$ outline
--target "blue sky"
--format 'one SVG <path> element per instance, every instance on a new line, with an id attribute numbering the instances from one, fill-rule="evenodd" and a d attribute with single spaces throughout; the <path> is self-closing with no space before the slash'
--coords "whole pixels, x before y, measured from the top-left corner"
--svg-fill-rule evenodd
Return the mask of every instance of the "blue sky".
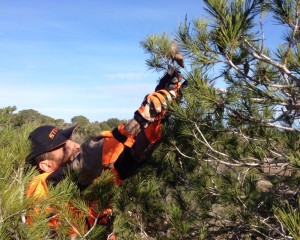
<path id="1" fill-rule="evenodd" d="M 28 1 L 2 0 L 0 4 L 0 93 L 1 99 L 0 108 L 11 106 L 16 106 L 17 110 L 32 109 L 56 119 L 60 118 L 70 123 L 72 117 L 82 115 L 86 117 L 92 122 L 106 120 L 110 118 L 130 119 L 146 94 L 153 90 L 160 75 L 147 69 L 145 61 L 148 57 L 140 46 L 140 41 L 144 40 L 148 35 L 166 32 L 172 34 L 187 14 L 189 20 L 204 16 L 202 1 L 188 0 L 153 1 L 133 0 L 129 1 L 115 0 L 32 0 Z"/>

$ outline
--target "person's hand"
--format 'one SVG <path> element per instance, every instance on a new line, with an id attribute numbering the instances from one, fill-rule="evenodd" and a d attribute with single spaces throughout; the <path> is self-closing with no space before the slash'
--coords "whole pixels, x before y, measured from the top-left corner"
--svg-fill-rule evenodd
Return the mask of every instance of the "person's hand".
<path id="1" fill-rule="evenodd" d="M 177 69 L 173 67 L 169 66 L 169 68 L 165 75 L 161 78 L 158 85 L 156 86 L 155 91 L 157 91 L 163 89 L 170 91 L 174 91 L 174 92 L 177 97 L 181 84 L 182 83 L 180 83 L 183 78 L 183 77 L 180 71 Z"/>
<path id="2" fill-rule="evenodd" d="M 160 90 L 147 95 L 146 96 L 143 101 L 139 109 L 135 112 L 135 116 L 134 117 L 143 127 L 147 127 L 147 126 L 149 122 L 153 122 L 158 116 L 163 116 L 168 105 L 168 103 L 172 101 L 177 95 L 177 93 L 173 90 L 169 91 L 165 90 Z"/>

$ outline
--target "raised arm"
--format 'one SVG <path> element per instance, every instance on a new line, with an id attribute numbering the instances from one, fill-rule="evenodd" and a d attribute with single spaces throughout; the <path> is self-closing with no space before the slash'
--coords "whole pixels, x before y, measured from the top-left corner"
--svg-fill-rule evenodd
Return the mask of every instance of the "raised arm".
<path id="1" fill-rule="evenodd" d="M 128 133 L 132 134 L 137 135 L 142 128 L 147 128 L 150 123 L 155 121 L 155 119 L 161 119 L 165 117 L 167 106 L 170 103 L 178 96 L 182 78 L 181 72 L 176 69 L 170 68 L 166 73 L 160 80 L 153 93 L 146 95 L 141 105 L 138 110 L 134 114 L 134 118 L 125 125 L 125 129 Z"/>

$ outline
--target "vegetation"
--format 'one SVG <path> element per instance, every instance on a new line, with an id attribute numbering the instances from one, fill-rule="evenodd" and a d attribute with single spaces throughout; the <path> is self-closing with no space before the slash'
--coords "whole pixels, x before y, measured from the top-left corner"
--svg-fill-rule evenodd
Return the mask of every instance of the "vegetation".
<path id="1" fill-rule="evenodd" d="M 41 221 L 31 226 L 22 223 L 26 210 L 33 205 L 49 206 L 55 204 L 65 212 L 66 229 L 71 226 L 80 226 L 80 218 L 73 222 L 65 209 L 57 203 L 65 202 L 72 197 L 77 208 L 85 211 L 86 205 L 84 200 L 95 194 L 99 200 L 99 208 L 104 209 L 109 202 L 113 204 L 115 217 L 113 227 L 120 239 L 300 239 L 299 193 L 300 143 L 299 139 L 300 81 L 300 36 L 299 24 L 300 0 L 203 0 L 208 19 L 185 20 L 171 38 L 167 33 L 150 36 L 140 43 L 150 57 L 146 62 L 150 68 L 159 71 L 167 68 L 166 63 L 175 41 L 184 57 L 187 68 L 183 74 L 189 85 L 182 90 L 184 96 L 169 109 L 172 114 L 164 128 L 163 141 L 151 158 L 136 175 L 120 186 L 111 188 L 108 175 L 82 194 L 76 189 L 71 180 L 66 180 L 43 204 L 29 202 L 24 197 L 24 188 L 29 180 L 37 172 L 30 170 L 24 174 L 24 159 L 28 151 L 27 135 L 32 129 L 41 123 L 49 123 L 64 126 L 69 124 L 43 116 L 33 110 L 13 114 L 16 108 L 10 107 L 0 110 L 0 157 L 0 175 L 2 179 L 0 183 L 0 239 L 36 239 L 47 234 L 43 220 L 45 216 L 41 215 Z M 80 139 L 98 131 L 111 129 L 121 121 L 113 118 L 104 123 L 91 123 L 83 115 L 72 118 L 72 124 L 81 124 Z M 272 19 L 280 29 L 284 28 L 281 44 L 276 49 L 266 45 L 266 36 L 264 26 L 265 19 Z M 102 226 L 96 226 L 87 234 L 78 233 L 83 239 L 104 239 L 106 229 Z M 61 239 L 65 236 L 62 230 Z"/>
<path id="2" fill-rule="evenodd" d="M 136 201 L 138 211 L 134 225 L 158 239 L 299 239 L 299 116 L 300 44 L 299 25 L 300 1 L 294 0 L 287 1 L 279 0 L 237 0 L 233 1 L 217 0 L 203 0 L 209 19 L 196 19 L 191 22 L 185 21 L 178 29 L 175 35 L 176 41 L 190 68 L 184 73 L 189 86 L 183 90 L 183 97 L 179 103 L 172 106 L 172 116 L 164 129 L 165 137 L 163 144 L 156 152 L 151 162 L 153 171 L 148 169 L 154 175 L 160 189 L 153 198 L 154 207 L 144 206 L 144 202 Z M 165 69 L 165 59 L 172 48 L 173 39 L 165 33 L 161 35 L 152 35 L 141 43 L 150 57 L 147 61 L 149 68 L 159 71 Z M 283 31 L 282 42 L 275 50 L 266 45 L 266 39 L 274 36 L 266 36 L 264 29 L 264 20 L 272 21 Z M 140 174 L 145 180 L 145 171 Z"/>
<path id="3" fill-rule="evenodd" d="M 39 173 L 34 169 L 29 169 L 24 160 L 28 154 L 30 145 L 27 138 L 30 132 L 37 127 L 43 124 L 55 125 L 64 128 L 76 124 L 82 124 L 76 132 L 75 139 L 78 142 L 83 142 L 90 132 L 94 129 L 93 135 L 102 130 L 111 130 L 123 121 L 116 119 L 112 119 L 99 123 L 91 123 L 83 116 L 74 117 L 71 124 L 67 123 L 60 119 L 56 120 L 50 117 L 41 114 L 34 110 L 25 110 L 15 113 L 17 107 L 7 107 L 0 110 L 0 174 L 1 178 L 0 185 L 0 239 L 31 239 L 35 240 L 43 237 L 46 239 L 65 239 L 72 232 L 76 233 L 79 239 L 83 239 L 87 237 L 90 239 L 106 239 L 108 229 L 107 226 L 100 225 L 94 226 L 92 232 L 85 232 L 85 218 L 88 214 L 88 208 L 87 204 L 89 199 L 96 194 L 99 204 L 94 207 L 100 211 L 108 207 L 114 191 L 114 184 L 111 182 L 112 178 L 109 173 L 105 173 L 95 184 L 92 189 L 88 189 L 82 194 L 72 180 L 72 176 L 53 188 L 50 188 L 49 198 L 39 201 L 35 201 L 25 198 L 25 189 L 31 178 Z M 52 208 L 61 213 L 62 224 L 57 235 L 52 235 L 47 226 L 49 215 L 46 210 Z M 25 223 L 28 216 L 32 213 L 32 209 L 39 209 L 38 214 L 38 219 L 29 225 Z M 76 207 L 76 212 L 69 210 Z M 70 202 L 71 206 L 65 204 Z"/>

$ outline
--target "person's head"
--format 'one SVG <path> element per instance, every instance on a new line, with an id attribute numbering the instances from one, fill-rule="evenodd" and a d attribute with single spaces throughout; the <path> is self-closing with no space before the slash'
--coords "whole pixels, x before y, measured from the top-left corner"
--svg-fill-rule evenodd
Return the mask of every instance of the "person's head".
<path id="1" fill-rule="evenodd" d="M 58 128 L 54 126 L 45 125 L 37 128 L 32 132 L 30 134 L 28 138 L 31 142 L 31 150 L 30 154 L 26 158 L 26 163 L 30 164 L 37 167 L 41 172 L 51 172 L 56 170 L 59 168 L 64 166 L 73 161 L 80 151 L 80 145 L 77 143 L 71 140 L 73 133 L 77 126 L 74 126 L 63 130 Z"/>

